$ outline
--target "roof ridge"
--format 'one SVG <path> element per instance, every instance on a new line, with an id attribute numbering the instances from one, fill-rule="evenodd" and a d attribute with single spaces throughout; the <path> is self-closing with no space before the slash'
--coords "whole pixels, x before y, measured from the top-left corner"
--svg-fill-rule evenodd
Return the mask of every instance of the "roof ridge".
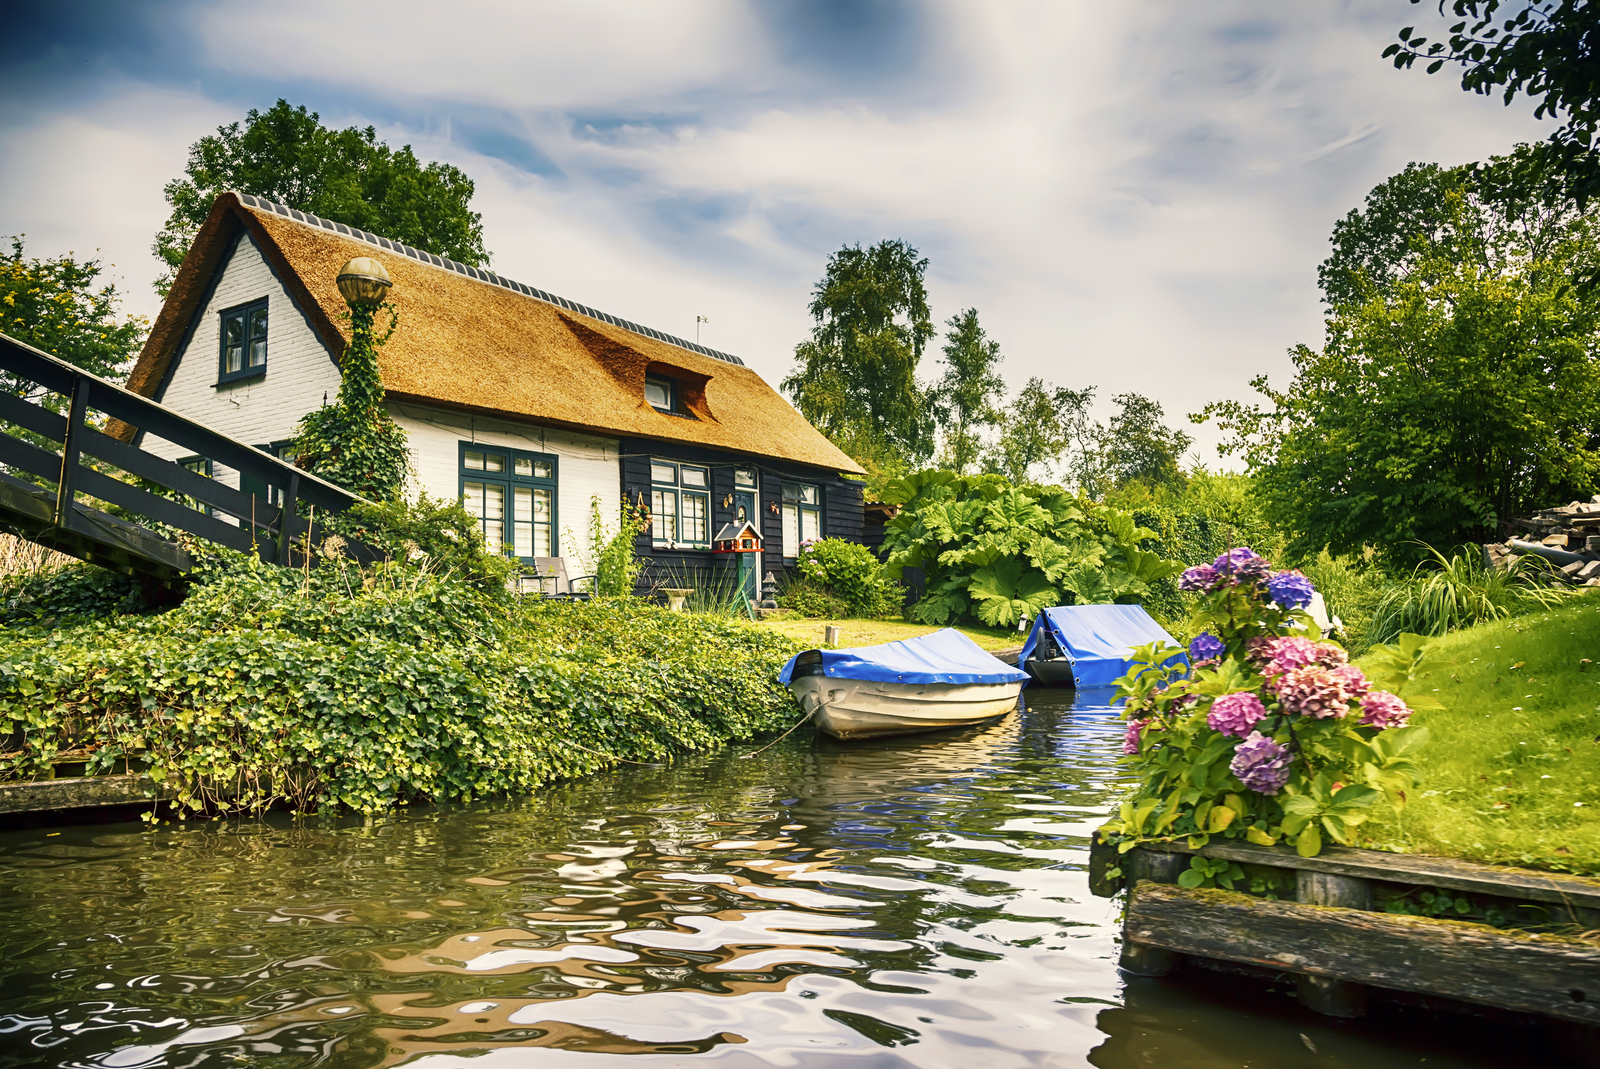
<path id="1" fill-rule="evenodd" d="M 482 269 L 473 267 L 340 223 L 299 210 L 261 196 L 231 191 L 245 206 L 272 212 L 283 217 L 334 232 L 368 244 L 554 305 L 656 340 L 708 357 L 739 366 L 746 366 L 741 358 L 613 316 Z"/>

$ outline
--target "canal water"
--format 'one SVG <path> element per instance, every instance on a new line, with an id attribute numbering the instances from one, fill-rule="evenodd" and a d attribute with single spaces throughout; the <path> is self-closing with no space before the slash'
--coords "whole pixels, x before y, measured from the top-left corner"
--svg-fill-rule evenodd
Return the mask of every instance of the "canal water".
<path id="1" fill-rule="evenodd" d="M 355 1067 L 401 1065 L 495 1069 L 511 1066 L 900 1067 L 1316 1067 L 1457 1069 L 1535 1065 L 1518 1036 L 1472 1020 L 1400 1006 L 1354 1024 L 1326 1022 L 1256 984 L 1197 970 L 1176 981 L 1127 979 L 1116 971 L 1118 904 L 1087 894 L 1087 840 L 1122 783 L 1115 761 L 1122 734 L 1102 695 L 1033 691 L 1028 711 L 989 728 L 905 740 L 842 744 L 802 732 L 751 757 L 755 745 L 597 776 L 509 803 L 411 809 L 378 819 L 228 821 L 0 831 L 0 1067 Z"/>

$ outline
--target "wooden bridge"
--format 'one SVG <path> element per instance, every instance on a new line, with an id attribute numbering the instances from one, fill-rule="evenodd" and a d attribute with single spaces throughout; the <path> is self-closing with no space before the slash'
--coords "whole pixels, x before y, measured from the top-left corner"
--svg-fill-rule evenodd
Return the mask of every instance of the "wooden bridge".
<path id="1" fill-rule="evenodd" d="M 0 369 L 8 380 L 0 401 L 0 529 L 58 551 L 160 585 L 168 585 L 191 568 L 191 557 L 178 543 L 137 521 L 146 520 L 284 565 L 293 564 L 312 536 L 310 519 L 343 510 L 360 500 L 349 492 L 9 336 L 0 333 Z M 267 486 L 268 499 L 243 492 L 99 431 L 88 420 L 92 412 L 112 417 Z M 38 402 L 51 393 L 64 399 L 65 415 Z M 85 502 L 93 501 L 118 510 L 120 516 Z"/>

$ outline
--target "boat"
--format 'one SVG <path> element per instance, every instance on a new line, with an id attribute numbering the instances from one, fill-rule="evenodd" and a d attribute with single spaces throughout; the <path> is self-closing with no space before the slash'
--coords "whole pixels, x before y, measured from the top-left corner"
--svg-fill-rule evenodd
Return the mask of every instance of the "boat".
<path id="1" fill-rule="evenodd" d="M 790 659 L 778 677 L 823 732 L 845 741 L 969 726 L 1002 717 L 1014 710 L 1027 674 L 1003 662 L 954 629 L 946 628 L 930 635 L 867 647 L 807 650 Z"/>
<path id="2" fill-rule="evenodd" d="M 1017 661 L 1020 667 L 1041 684 L 1085 688 L 1111 686 L 1131 669 L 1133 647 L 1159 641 L 1176 648 L 1179 644 L 1139 605 L 1082 605 L 1047 608 L 1038 613 Z M 1175 653 L 1166 663 L 1188 665 L 1187 653 Z"/>

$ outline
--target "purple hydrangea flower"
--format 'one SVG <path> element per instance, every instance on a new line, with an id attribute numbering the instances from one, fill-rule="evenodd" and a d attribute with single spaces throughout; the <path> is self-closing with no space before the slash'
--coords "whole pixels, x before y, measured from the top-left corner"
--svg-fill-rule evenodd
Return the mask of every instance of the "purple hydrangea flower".
<path id="1" fill-rule="evenodd" d="M 1193 639 L 1189 645 L 1190 656 L 1197 661 L 1219 657 L 1225 650 L 1224 643 L 1218 638 L 1208 632 L 1202 632 Z"/>
<path id="2" fill-rule="evenodd" d="M 1384 691 L 1372 691 L 1362 701 L 1363 716 L 1359 722 L 1364 726 L 1386 729 L 1406 725 L 1412 712 L 1404 701 L 1395 694 Z"/>
<path id="3" fill-rule="evenodd" d="M 1181 575 L 1178 585 L 1180 590 L 1193 592 L 1197 591 L 1202 592 L 1208 590 L 1217 579 L 1217 570 L 1210 565 L 1203 564 L 1188 569 Z"/>
<path id="4" fill-rule="evenodd" d="M 1215 699 L 1207 716 L 1207 726 L 1223 734 L 1242 738 L 1252 733 L 1256 723 L 1267 716 L 1267 710 L 1258 697 L 1250 692 L 1234 692 Z"/>
<path id="5" fill-rule="evenodd" d="M 1231 578 L 1236 581 L 1251 581 L 1264 580 L 1271 574 L 1269 562 L 1246 547 L 1238 547 L 1220 555 L 1212 565 L 1220 577 Z"/>
<path id="6" fill-rule="evenodd" d="M 1230 764 L 1230 771 L 1250 790 L 1265 795 L 1276 795 L 1289 778 L 1289 766 L 1294 759 L 1288 748 L 1257 732 L 1253 732 L 1235 748 L 1235 755 Z"/>
<path id="7" fill-rule="evenodd" d="M 1284 609 L 1302 608 L 1311 602 L 1314 591 L 1311 581 L 1298 570 L 1291 570 L 1273 573 L 1268 580 L 1268 590 L 1273 601 Z"/>
<path id="8" fill-rule="evenodd" d="M 1126 728 L 1123 746 L 1123 754 L 1131 756 L 1137 755 L 1140 751 L 1141 738 L 1142 730 L 1148 722 L 1148 718 L 1130 720 Z"/>

